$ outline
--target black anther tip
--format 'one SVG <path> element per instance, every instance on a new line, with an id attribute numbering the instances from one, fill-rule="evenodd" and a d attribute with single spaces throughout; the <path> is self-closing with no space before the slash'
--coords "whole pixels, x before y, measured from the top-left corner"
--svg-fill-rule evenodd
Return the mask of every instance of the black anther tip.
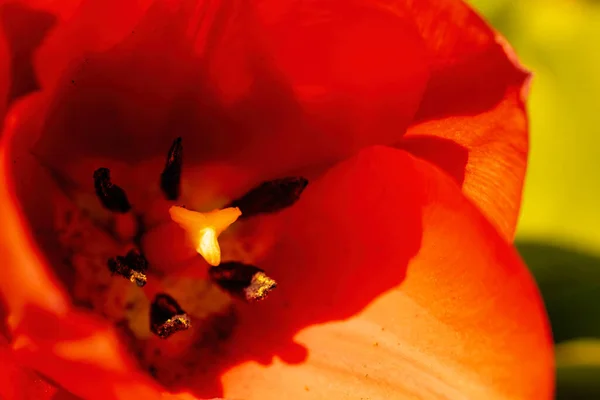
<path id="1" fill-rule="evenodd" d="M 219 265 L 209 268 L 209 275 L 212 281 L 226 291 L 249 302 L 256 302 L 264 299 L 277 287 L 277 283 L 273 279 L 266 275 L 264 271 L 256 266 L 245 264 L 238 262 L 224 262 Z"/>
<path id="2" fill-rule="evenodd" d="M 98 168 L 93 175 L 95 191 L 97 196 L 104 207 L 110 211 L 120 213 L 126 213 L 131 210 L 131 206 L 124 190 L 111 182 L 110 171 L 108 168 Z"/>
<path id="3" fill-rule="evenodd" d="M 299 200 L 302 193 L 307 186 L 309 182 L 305 177 L 288 177 L 264 182 L 263 182 L 249 191 L 245 195 L 229 204 L 228 207 L 238 207 L 242 213 L 240 219 L 247 218 L 261 214 L 272 213 L 282 210 L 291 206 Z"/>
<path id="4" fill-rule="evenodd" d="M 189 329 L 191 326 L 191 321 L 183 309 L 179 305 L 175 299 L 166 293 L 160 293 L 155 296 L 150 308 L 150 329 L 154 334 L 163 339 L 165 339 L 177 332 Z"/>
<path id="5" fill-rule="evenodd" d="M 183 157 L 182 137 L 178 137 L 173 142 L 167 155 L 165 166 L 161 174 L 160 185 L 162 191 L 167 199 L 173 201 L 179 199 L 181 188 L 181 176 Z"/>

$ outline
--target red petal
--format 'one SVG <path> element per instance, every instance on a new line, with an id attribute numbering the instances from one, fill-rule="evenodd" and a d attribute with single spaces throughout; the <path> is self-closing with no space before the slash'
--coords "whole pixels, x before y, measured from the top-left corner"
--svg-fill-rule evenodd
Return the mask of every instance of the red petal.
<path id="1" fill-rule="evenodd" d="M 252 93 L 244 108 L 251 117 L 241 121 L 258 138 L 252 140 L 246 154 L 255 163 L 262 154 L 274 165 L 305 165 L 317 161 L 337 159 L 352 153 L 365 145 L 392 142 L 402 134 L 412 119 L 420 101 L 428 76 L 428 70 L 421 43 L 410 17 L 399 10 L 392 10 L 376 2 L 364 0 L 355 1 L 339 0 L 318 1 L 278 0 L 262 0 L 257 2 L 258 42 L 265 43 L 267 57 L 273 62 L 266 72 L 271 74 L 270 82 L 280 81 L 289 86 L 286 91 L 277 93 L 265 86 L 262 90 Z M 286 101 L 286 94 L 293 97 L 289 107 L 280 117 L 287 119 L 271 125 L 264 122 L 264 115 L 272 113 L 277 102 Z M 227 47 L 222 46 L 217 49 L 215 64 L 222 65 L 229 59 Z"/>
<path id="2" fill-rule="evenodd" d="M 84 1 L 78 11 L 60 25 L 36 58 L 42 81 L 57 85 L 45 131 L 37 148 L 58 159 L 80 155 L 124 158 L 130 161 L 163 153 L 174 136 L 182 135 L 186 144 L 186 159 L 216 159 L 243 164 L 270 174 L 279 174 L 294 167 L 344 156 L 367 144 L 391 142 L 406 129 L 417 108 L 426 84 L 428 72 L 419 37 L 410 18 L 368 1 L 276 1 L 238 2 L 206 1 L 174 2 L 154 1 L 140 19 L 143 7 L 134 8 L 131 1 L 119 1 L 119 8 L 113 2 Z M 88 44 L 92 38 L 103 37 L 117 13 L 120 20 L 108 42 L 119 44 L 112 47 Z M 77 65 L 65 70 L 68 60 Z M 83 50 L 90 53 L 83 61 Z"/>
<path id="3" fill-rule="evenodd" d="M 411 2 L 413 16 L 433 61 L 431 78 L 416 118 L 416 123 L 409 129 L 404 142 L 400 146 L 446 169 L 463 188 L 463 192 L 475 202 L 506 239 L 513 240 L 520 204 L 528 150 L 528 129 L 524 104 L 528 75 L 518 63 L 514 54 L 503 38 L 496 33 L 465 4 L 453 0 L 431 1 Z M 427 138 L 431 136 L 450 140 L 460 145 L 450 152 L 447 148 L 431 149 Z M 464 157 L 468 150 L 468 162 Z"/>
<path id="4" fill-rule="evenodd" d="M 552 343 L 544 308 L 533 280 L 515 252 L 443 172 L 401 150 L 379 147 L 367 150 L 333 168 L 322 179 L 310 185 L 297 205 L 272 219 L 265 229 L 280 240 L 272 255 L 258 264 L 279 282 L 278 289 L 267 301 L 245 310 L 237 332 L 222 361 L 224 392 L 227 397 L 248 399 L 303 398 L 396 398 L 550 399 L 553 387 Z"/>

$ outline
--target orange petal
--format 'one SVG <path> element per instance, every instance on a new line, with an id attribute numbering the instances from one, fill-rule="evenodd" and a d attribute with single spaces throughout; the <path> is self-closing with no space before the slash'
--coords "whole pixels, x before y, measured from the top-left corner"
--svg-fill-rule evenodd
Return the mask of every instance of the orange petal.
<path id="1" fill-rule="evenodd" d="M 5 264 L 12 267 L 0 269 L 0 289 L 6 300 L 10 314 L 9 322 L 13 327 L 20 323 L 24 315 L 24 308 L 29 305 L 34 305 L 55 315 L 65 315 L 69 307 L 67 299 L 57 285 L 57 282 L 46 269 L 42 267 L 44 261 L 39 252 L 35 249 L 26 219 L 22 213 L 15 194 L 11 168 L 15 165 L 17 160 L 11 157 L 8 150 L 13 138 L 13 128 L 18 118 L 26 108 L 21 106 L 30 103 L 28 98 L 16 105 L 6 117 L 0 147 L 0 211 L 3 223 L 0 233 L 0 258 Z"/>
<path id="2" fill-rule="evenodd" d="M 401 150 L 375 146 L 331 169 L 322 179 L 309 185 L 298 204 L 263 224 L 280 240 L 271 256 L 259 263 L 279 284 L 269 300 L 245 309 L 226 359 L 216 358 L 225 372 L 222 379 L 225 397 L 256 399 L 366 398 L 383 399 L 442 398 L 502 399 L 550 399 L 553 388 L 552 341 L 544 308 L 535 284 L 517 254 L 443 172 Z"/>
<path id="3" fill-rule="evenodd" d="M 504 237 L 512 241 L 514 235 L 520 204 L 528 151 L 528 129 L 524 103 L 529 75 L 519 64 L 510 46 L 466 5 L 461 2 L 451 0 L 429 1 L 411 2 L 410 8 L 415 22 L 424 40 L 433 64 L 431 78 L 414 124 L 409 129 L 401 147 L 442 167 L 461 185 L 465 194 L 472 199 Z M 447 139 L 459 145 L 451 149 L 446 146 L 431 149 L 429 137 Z"/>

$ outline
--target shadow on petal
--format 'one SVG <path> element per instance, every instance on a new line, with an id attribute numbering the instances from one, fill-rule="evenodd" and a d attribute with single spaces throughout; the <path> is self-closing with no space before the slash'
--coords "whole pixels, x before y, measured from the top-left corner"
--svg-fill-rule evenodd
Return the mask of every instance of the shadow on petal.
<path id="1" fill-rule="evenodd" d="M 422 136 L 408 136 L 402 139 L 396 146 L 409 152 L 414 155 L 432 163 L 446 172 L 455 180 L 458 185 L 462 186 L 464 180 L 469 157 L 468 149 L 451 140 L 434 136 L 420 135 Z"/>
<path id="2" fill-rule="evenodd" d="M 432 74 L 420 107 L 415 118 L 416 123 L 459 115 L 463 116 L 476 115 L 493 107 L 502 100 L 507 89 L 514 86 L 521 86 L 529 75 L 517 62 L 512 50 L 482 18 L 466 4 L 462 4 L 451 0 L 429 1 L 415 2 L 409 6 L 418 29 L 433 60 Z"/>
<path id="3" fill-rule="evenodd" d="M 433 74 L 419 111 L 415 119 L 416 122 L 446 118 L 459 115 L 463 116 L 476 115 L 492 108 L 501 101 L 506 94 L 507 88 L 513 86 L 521 86 L 527 75 L 522 71 L 516 69 L 514 64 L 508 59 L 501 46 L 493 41 L 488 48 L 484 48 L 455 64 L 449 65 Z"/>

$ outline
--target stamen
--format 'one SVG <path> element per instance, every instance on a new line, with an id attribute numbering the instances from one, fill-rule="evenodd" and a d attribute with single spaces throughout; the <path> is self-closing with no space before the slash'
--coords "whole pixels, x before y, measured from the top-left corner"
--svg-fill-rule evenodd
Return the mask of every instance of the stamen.
<path id="1" fill-rule="evenodd" d="M 188 316 L 173 297 L 165 293 L 157 294 L 150 308 L 150 330 L 159 337 L 165 339 L 177 332 L 189 329 L 191 326 L 191 322 Z"/>
<path id="2" fill-rule="evenodd" d="M 168 200 L 176 200 L 180 197 L 181 175 L 183 156 L 182 137 L 177 137 L 169 149 L 165 166 L 161 175 L 160 187 Z"/>
<path id="3" fill-rule="evenodd" d="M 134 250 L 130 250 L 125 257 L 121 256 L 109 259 L 107 264 L 110 271 L 114 274 L 118 274 L 129 280 L 133 283 L 140 287 L 146 286 L 147 278 L 145 274 L 148 268 L 148 263 L 144 256 Z"/>
<path id="4" fill-rule="evenodd" d="M 242 218 L 248 218 L 260 214 L 277 212 L 291 206 L 299 200 L 300 196 L 308 184 L 308 180 L 303 177 L 288 177 L 270 181 L 266 181 L 251 190 L 240 198 L 230 203 L 227 207 L 236 207 L 240 209 L 242 213 Z"/>
<path id="5" fill-rule="evenodd" d="M 206 213 L 202 213 L 185 209 L 179 206 L 172 206 L 169 210 L 172 220 L 187 232 L 188 236 L 196 250 L 209 264 L 214 266 L 219 265 L 221 257 L 221 251 L 217 238 L 228 227 L 237 220 L 241 213 L 238 208 L 227 208 Z"/>
<path id="6" fill-rule="evenodd" d="M 265 299 L 271 291 L 277 287 L 277 283 L 263 272 L 260 268 L 238 262 L 226 262 L 216 266 L 209 268 L 209 275 L 212 280 L 223 289 L 232 294 L 242 298 L 249 302 L 255 302 Z"/>
<path id="7" fill-rule="evenodd" d="M 125 213 L 132 209 L 124 190 L 111 182 L 110 171 L 108 168 L 100 168 L 95 171 L 93 175 L 96 194 L 104 207 L 112 212 Z"/>

